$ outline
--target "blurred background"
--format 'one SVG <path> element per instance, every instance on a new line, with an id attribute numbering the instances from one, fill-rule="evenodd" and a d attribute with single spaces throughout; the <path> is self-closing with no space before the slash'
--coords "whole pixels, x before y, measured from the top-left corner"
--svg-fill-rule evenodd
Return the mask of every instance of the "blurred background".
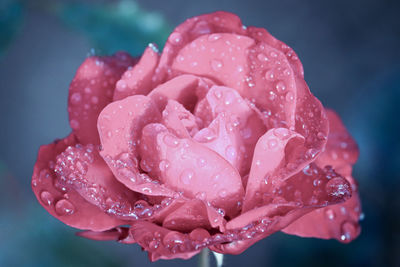
<path id="1" fill-rule="evenodd" d="M 240 16 L 244 24 L 267 28 L 273 35 L 295 49 L 304 65 L 306 80 L 312 91 L 325 105 L 337 111 L 360 146 L 360 158 L 354 169 L 354 176 L 358 179 L 365 218 L 362 222 L 362 233 L 358 239 L 347 245 L 331 240 L 308 239 L 277 233 L 258 243 L 239 256 L 225 256 L 225 266 L 400 266 L 400 121 L 400 36 L 399 1 L 381 0 L 350 1 L 346 0 L 327 1 L 251 0 L 242 1 L 216 0 L 189 1 L 181 0 L 158 1 L 154 0 L 78 1 L 30 1 L 0 0 L 0 254 L 0 266 L 194 266 L 197 258 L 189 260 L 160 261 L 151 264 L 138 245 L 124 245 L 112 242 L 95 242 L 75 236 L 75 231 L 53 218 L 39 205 L 30 188 L 31 175 L 39 146 L 67 135 L 70 130 L 67 118 L 67 104 L 68 86 L 81 62 L 90 54 L 110 54 L 119 50 L 126 50 L 135 55 L 140 55 L 149 42 L 155 42 L 161 48 L 172 29 L 187 18 L 204 13 L 220 10 L 231 11 Z"/>

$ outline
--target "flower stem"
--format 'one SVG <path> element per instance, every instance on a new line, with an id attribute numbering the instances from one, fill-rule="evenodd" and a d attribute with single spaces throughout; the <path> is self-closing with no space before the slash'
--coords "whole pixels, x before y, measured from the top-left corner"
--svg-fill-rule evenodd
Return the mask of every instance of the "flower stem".
<path id="1" fill-rule="evenodd" d="M 198 266 L 201 267 L 210 267 L 209 250 L 210 249 L 206 248 L 202 250 L 199 257 L 199 262 Z"/>

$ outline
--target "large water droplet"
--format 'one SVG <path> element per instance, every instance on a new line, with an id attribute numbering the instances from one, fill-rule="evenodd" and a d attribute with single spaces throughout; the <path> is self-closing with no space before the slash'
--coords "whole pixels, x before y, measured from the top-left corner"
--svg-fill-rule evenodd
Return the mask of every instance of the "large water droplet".
<path id="1" fill-rule="evenodd" d="M 194 173 L 193 170 L 189 169 L 184 170 L 181 174 L 180 177 L 181 182 L 186 185 L 190 184 L 193 177 L 194 177 Z"/>
<path id="2" fill-rule="evenodd" d="M 330 220 L 334 220 L 336 216 L 335 212 L 333 212 L 335 211 L 331 209 L 327 209 L 325 212 L 326 217 Z"/>
<path id="3" fill-rule="evenodd" d="M 284 82 L 282 81 L 280 81 L 276 83 L 275 87 L 279 94 L 280 93 L 284 93 L 286 90 L 286 86 Z"/>
<path id="4" fill-rule="evenodd" d="M 53 195 L 49 192 L 47 191 L 43 191 L 42 193 L 41 191 L 40 197 L 42 201 L 45 205 L 49 206 L 53 203 L 54 199 Z"/>
<path id="5" fill-rule="evenodd" d="M 287 139 L 289 136 L 289 130 L 285 128 L 277 128 L 273 130 L 273 134 L 277 137 L 283 140 Z"/>
<path id="6" fill-rule="evenodd" d="M 342 225 L 342 229 L 341 240 L 344 241 L 348 242 L 353 238 L 355 237 L 357 233 L 357 229 L 355 225 L 353 223 L 349 222 L 344 222 Z"/>
<path id="7" fill-rule="evenodd" d="M 61 199 L 56 203 L 55 208 L 56 213 L 60 216 L 69 215 L 73 214 L 75 212 L 75 208 L 71 202 L 65 199 Z"/>
<path id="8" fill-rule="evenodd" d="M 227 191 L 223 189 L 224 190 L 219 191 L 218 195 L 223 198 L 227 196 Z"/>
<path id="9" fill-rule="evenodd" d="M 180 33 L 176 32 L 175 32 L 171 34 L 168 39 L 172 44 L 176 45 L 181 43 L 182 41 L 182 35 Z"/>
<path id="10" fill-rule="evenodd" d="M 258 60 L 260 60 L 262 62 L 268 61 L 268 58 L 265 54 L 261 53 L 257 55 Z"/>
<path id="11" fill-rule="evenodd" d="M 164 143 L 169 146 L 172 147 L 177 147 L 179 144 L 179 140 L 175 137 L 169 134 L 168 134 L 163 137 L 163 139 Z"/>
<path id="12" fill-rule="evenodd" d="M 162 160 L 159 164 L 159 168 L 162 172 L 166 171 L 169 167 L 170 164 L 168 160 Z"/>
<path id="13" fill-rule="evenodd" d="M 208 41 L 213 42 L 214 42 L 220 39 L 221 37 L 221 35 L 219 34 L 212 34 L 208 36 Z"/>
<path id="14" fill-rule="evenodd" d="M 292 102 L 294 99 L 294 94 L 290 91 L 288 92 L 287 93 L 285 98 L 287 102 Z"/>

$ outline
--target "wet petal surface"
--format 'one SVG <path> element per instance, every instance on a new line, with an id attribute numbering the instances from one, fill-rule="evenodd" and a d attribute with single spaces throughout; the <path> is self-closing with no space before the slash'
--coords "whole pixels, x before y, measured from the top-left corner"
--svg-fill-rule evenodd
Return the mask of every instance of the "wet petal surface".
<path id="1" fill-rule="evenodd" d="M 69 92 L 68 110 L 70 125 L 81 144 L 99 144 L 99 138 L 96 126 L 98 116 L 103 108 L 112 101 L 112 96 L 114 92 L 114 88 L 116 83 L 120 78 L 123 72 L 130 66 L 134 65 L 137 61 L 125 53 L 121 52 L 109 57 L 99 57 L 95 56 L 87 58 L 78 69 L 73 80 L 70 85 Z"/>

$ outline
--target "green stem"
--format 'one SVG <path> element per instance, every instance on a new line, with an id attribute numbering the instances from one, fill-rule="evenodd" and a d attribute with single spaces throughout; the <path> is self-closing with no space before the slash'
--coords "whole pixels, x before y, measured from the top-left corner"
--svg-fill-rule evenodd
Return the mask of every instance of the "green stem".
<path id="1" fill-rule="evenodd" d="M 198 266 L 201 267 L 210 267 L 209 250 L 210 249 L 206 248 L 202 250 L 199 257 L 199 262 Z"/>

